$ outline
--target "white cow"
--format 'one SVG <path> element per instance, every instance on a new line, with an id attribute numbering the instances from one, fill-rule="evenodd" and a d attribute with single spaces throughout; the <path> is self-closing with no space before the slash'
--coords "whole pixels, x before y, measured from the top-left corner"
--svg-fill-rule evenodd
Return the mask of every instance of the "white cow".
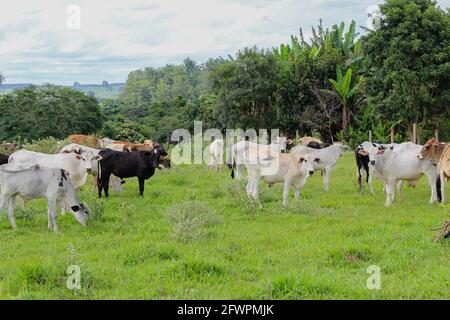
<path id="1" fill-rule="evenodd" d="M 209 148 L 209 152 L 211 156 L 211 161 L 210 168 L 214 170 L 218 170 L 220 164 L 223 164 L 223 152 L 224 144 L 223 140 L 219 139 L 215 139 L 210 145 Z"/>
<path id="2" fill-rule="evenodd" d="M 288 139 L 285 137 L 277 137 L 271 144 L 267 145 L 258 144 L 254 142 L 248 141 L 241 141 L 231 146 L 229 152 L 228 161 L 228 165 L 232 170 L 231 174 L 232 178 L 236 177 L 236 179 L 240 180 L 244 171 L 245 167 L 246 160 L 248 157 L 249 150 L 253 149 L 257 149 L 263 152 L 267 151 L 280 152 L 285 152 L 287 149 L 287 145 L 292 143 L 292 140 Z M 236 176 L 234 173 L 234 167 L 236 167 Z"/>
<path id="3" fill-rule="evenodd" d="M 320 170 L 322 174 L 323 178 L 324 191 L 329 191 L 329 182 L 331 173 L 334 169 L 337 163 L 337 160 L 342 156 L 343 152 L 351 149 L 347 146 L 339 143 L 337 143 L 325 148 L 321 149 L 317 149 L 311 148 L 304 146 L 298 146 L 291 149 L 291 153 L 309 154 L 315 159 L 320 159 L 320 161 L 313 161 L 312 164 L 314 171 Z"/>
<path id="4" fill-rule="evenodd" d="M 27 169 L 24 169 L 19 166 L 8 164 L 0 166 L 0 183 L 1 187 L 0 196 L 0 215 L 6 207 L 9 221 L 12 227 L 16 228 L 14 213 L 15 198 L 18 196 L 24 200 L 29 200 L 39 198 L 47 198 L 48 215 L 48 228 L 58 232 L 58 227 L 56 222 L 57 216 L 56 210 L 59 203 L 64 202 L 68 203 L 77 221 L 84 225 L 89 216 L 89 209 L 85 204 L 81 203 L 69 178 L 70 174 L 63 169 L 51 168 L 43 166 L 34 165 Z"/>
<path id="5" fill-rule="evenodd" d="M 98 154 L 101 150 L 81 145 L 73 143 L 66 146 L 64 146 L 60 152 L 62 154 L 69 153 L 86 154 L 92 152 L 93 156 L 92 165 L 92 169 L 90 173 L 94 176 L 94 188 L 97 183 L 97 178 L 99 170 L 99 161 L 101 160 L 101 156 Z M 120 179 L 114 175 L 111 175 L 110 184 L 113 189 L 113 191 L 118 192 L 122 192 L 123 188 L 122 183 Z"/>
<path id="6" fill-rule="evenodd" d="M 371 152 L 375 152 L 379 147 L 383 148 L 384 147 L 386 148 L 395 147 L 397 151 L 408 149 L 413 149 L 418 147 L 419 145 L 415 144 L 411 142 L 406 142 L 398 144 L 397 143 L 387 144 L 383 145 L 383 144 L 366 141 L 358 146 L 358 153 L 364 156 L 368 156 Z M 368 176 L 368 183 L 369 189 L 371 194 L 375 194 L 373 187 L 373 175 L 377 176 L 381 180 L 382 180 L 381 176 L 373 165 L 369 163 L 368 167 L 369 169 Z M 400 179 L 397 183 L 397 189 L 401 197 L 402 191 L 402 182 Z M 414 181 L 409 181 L 409 185 L 414 185 L 418 182 Z M 357 167 L 357 175 L 358 177 L 361 173 Z M 387 190 L 385 184 L 383 187 L 383 191 Z"/>
<path id="7" fill-rule="evenodd" d="M 13 153 L 9 158 L 9 163 L 30 167 L 37 164 L 43 166 L 47 166 L 53 168 L 58 168 L 66 170 L 70 175 L 74 189 L 79 190 L 86 182 L 88 173 L 92 172 L 94 158 L 100 160 L 99 156 L 94 156 L 92 152 L 86 152 L 82 154 L 71 153 L 61 154 L 47 154 L 24 150 L 20 150 Z"/>
<path id="8" fill-rule="evenodd" d="M 249 151 L 248 157 L 246 165 L 248 172 L 247 194 L 250 199 L 258 200 L 259 196 L 259 182 L 261 179 L 271 186 L 277 183 L 284 183 L 283 196 L 283 208 L 287 205 L 290 187 L 295 186 L 295 199 L 299 200 L 301 188 L 303 187 L 308 177 L 313 174 L 314 170 L 312 163 L 314 160 L 308 155 L 301 155 L 297 153 L 281 153 L 268 150 L 264 151 L 254 149 Z"/>
<path id="9" fill-rule="evenodd" d="M 370 163 L 374 168 L 374 174 L 385 184 L 387 195 L 385 205 L 387 207 L 393 203 L 395 198 L 394 189 L 395 184 L 399 181 L 411 181 L 415 182 L 423 175 L 427 176 L 431 191 L 430 203 L 437 201 L 436 179 L 437 175 L 436 167 L 428 160 L 421 160 L 417 157 L 422 147 L 419 145 L 414 146 L 410 144 L 405 146 L 394 146 L 396 145 L 386 146 L 380 145 L 369 152 Z M 401 185 L 399 191 L 401 197 Z"/>
<path id="10" fill-rule="evenodd" d="M 125 144 L 108 144 L 103 148 L 110 149 L 115 151 L 119 151 L 124 152 L 125 148 Z"/>

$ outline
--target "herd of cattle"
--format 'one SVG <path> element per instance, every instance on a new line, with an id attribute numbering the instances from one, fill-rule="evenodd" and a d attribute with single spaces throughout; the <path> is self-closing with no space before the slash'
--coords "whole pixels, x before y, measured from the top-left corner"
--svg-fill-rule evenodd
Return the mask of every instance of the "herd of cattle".
<path id="1" fill-rule="evenodd" d="M 161 145 L 150 140 L 140 144 L 102 139 L 84 135 L 72 135 L 68 137 L 71 143 L 61 148 L 57 154 L 47 154 L 25 150 L 16 151 L 9 156 L 0 154 L 0 214 L 6 209 L 11 226 L 15 229 L 14 210 L 17 196 L 25 201 L 38 198 L 46 198 L 48 206 L 48 228 L 58 231 L 56 220 L 58 207 L 64 212 L 71 211 L 81 224 L 85 224 L 90 214 L 88 206 L 79 200 L 78 191 L 86 183 L 88 174 L 93 174 L 99 197 L 109 196 L 109 186 L 116 192 L 120 192 L 125 178 L 137 177 L 139 184 L 139 194 L 143 197 L 145 181 L 154 175 L 156 168 L 170 167 L 170 161 L 167 153 Z M 284 183 L 283 194 L 283 207 L 287 205 L 290 188 L 294 187 L 296 200 L 299 200 L 301 190 L 308 178 L 316 171 L 322 171 L 324 191 L 329 191 L 330 176 L 340 157 L 349 147 L 340 143 L 326 144 L 317 139 L 307 137 L 300 139 L 300 144 L 289 149 L 293 141 L 283 137 L 279 137 L 267 146 L 246 140 L 235 143 L 228 151 L 227 163 L 231 170 L 231 178 L 242 179 L 246 169 L 248 176 L 246 189 L 249 199 L 258 200 L 260 179 L 271 186 L 277 183 Z M 437 201 L 446 202 L 446 182 L 450 177 L 450 149 L 448 143 L 440 143 L 433 138 L 423 146 L 412 143 L 392 144 L 384 144 L 365 142 L 358 146 L 355 152 L 356 157 L 358 180 L 361 192 L 363 191 L 363 168 L 366 172 L 366 180 L 373 194 L 372 180 L 374 175 L 382 181 L 386 195 L 386 207 L 394 202 L 395 186 L 401 198 L 403 180 L 415 185 L 422 174 L 426 176 L 431 189 L 430 203 Z M 208 146 L 212 161 L 210 167 L 216 171 L 223 162 L 225 148 L 223 140 L 217 139 Z"/>

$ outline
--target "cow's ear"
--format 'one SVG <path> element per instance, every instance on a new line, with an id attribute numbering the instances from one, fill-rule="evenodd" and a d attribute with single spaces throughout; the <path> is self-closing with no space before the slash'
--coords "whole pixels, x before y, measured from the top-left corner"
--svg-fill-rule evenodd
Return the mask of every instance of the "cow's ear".
<path id="1" fill-rule="evenodd" d="M 104 158 L 100 155 L 96 155 L 96 157 L 95 155 L 93 159 L 99 161 L 103 159 Z"/>

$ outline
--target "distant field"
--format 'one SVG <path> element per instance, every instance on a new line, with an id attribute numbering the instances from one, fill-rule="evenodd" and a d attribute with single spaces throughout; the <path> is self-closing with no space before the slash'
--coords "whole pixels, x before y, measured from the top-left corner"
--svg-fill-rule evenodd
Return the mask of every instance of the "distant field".
<path id="1" fill-rule="evenodd" d="M 124 85 L 122 82 L 117 84 L 112 84 L 108 87 L 100 85 L 81 85 L 77 87 L 77 90 L 87 94 L 90 92 L 94 92 L 96 98 L 101 99 L 113 99 L 117 98 L 123 90 Z M 14 90 L 12 89 L 0 89 L 0 95 L 8 93 Z M 75 88 L 72 85 L 71 88 Z"/>
<path id="2" fill-rule="evenodd" d="M 124 84 L 112 84 L 108 87 L 107 87 L 99 85 L 83 85 L 79 87 L 77 87 L 77 90 L 81 91 L 87 94 L 91 91 L 95 93 L 95 97 L 97 98 L 104 99 L 111 99 L 118 98 L 123 89 Z"/>
<path id="3" fill-rule="evenodd" d="M 83 188 L 81 196 L 98 216 L 105 207 L 103 218 L 98 218 L 85 227 L 79 225 L 71 215 L 59 216 L 60 233 L 56 234 L 47 230 L 47 214 L 44 200 L 29 203 L 29 209 L 17 214 L 18 229 L 12 231 L 4 214 L 0 219 L 0 298 L 15 299 L 241 299 L 416 299 L 449 299 L 449 240 L 434 244 L 432 228 L 439 226 L 448 215 L 450 206 L 428 205 L 430 191 L 423 177 L 416 188 L 405 187 L 405 202 L 386 209 L 380 182 L 375 183 L 376 195 L 360 195 L 356 185 L 353 153 L 346 153 L 332 176 L 330 193 L 322 192 L 321 175 L 316 173 L 306 184 L 300 203 L 295 203 L 291 193 L 287 210 L 281 210 L 281 184 L 271 188 L 260 186 L 262 209 L 247 200 L 244 181 L 232 181 L 225 166 L 218 173 L 209 171 L 203 166 L 188 166 L 174 167 L 169 171 L 159 171 L 146 184 L 145 198 L 138 198 L 137 180 L 127 181 L 125 193 L 113 194 L 109 200 L 97 200 L 90 183 Z M 175 209 L 193 201 L 200 209 L 207 205 L 220 219 L 206 228 L 193 239 L 188 239 L 195 226 L 186 223 L 175 231 L 167 216 L 169 208 Z M 78 265 L 81 269 L 81 291 L 66 289 L 66 270 L 69 265 Z M 371 264 L 381 267 L 381 290 L 366 289 L 367 269 Z"/>

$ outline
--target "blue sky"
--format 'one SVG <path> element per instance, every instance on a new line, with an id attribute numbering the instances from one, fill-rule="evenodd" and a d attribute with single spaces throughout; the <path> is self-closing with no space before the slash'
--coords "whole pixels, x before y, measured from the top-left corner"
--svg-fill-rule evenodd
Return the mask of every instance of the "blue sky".
<path id="1" fill-rule="evenodd" d="M 0 6 L 0 71 L 4 74 L 7 83 L 21 82 L 71 84 L 75 81 L 83 83 L 98 83 L 105 79 L 111 82 L 124 82 L 130 70 L 151 66 L 157 67 L 170 63 L 178 63 L 188 56 L 202 63 L 210 57 L 227 56 L 246 46 L 271 47 L 289 41 L 290 34 L 298 34 L 299 27 L 303 27 L 306 35 L 310 32 L 310 26 L 318 24 L 318 19 L 322 18 L 326 26 L 343 21 L 356 20 L 358 25 L 366 26 L 368 9 L 383 1 L 349 0 L 208 0 L 110 0 L 106 1 L 80 0 L 14 0 Z M 77 5 L 80 9 L 80 29 L 69 28 L 67 22 L 77 21 L 67 10 L 70 5 Z M 439 5 L 443 8 L 450 7 L 450 0 L 440 0 Z"/>

